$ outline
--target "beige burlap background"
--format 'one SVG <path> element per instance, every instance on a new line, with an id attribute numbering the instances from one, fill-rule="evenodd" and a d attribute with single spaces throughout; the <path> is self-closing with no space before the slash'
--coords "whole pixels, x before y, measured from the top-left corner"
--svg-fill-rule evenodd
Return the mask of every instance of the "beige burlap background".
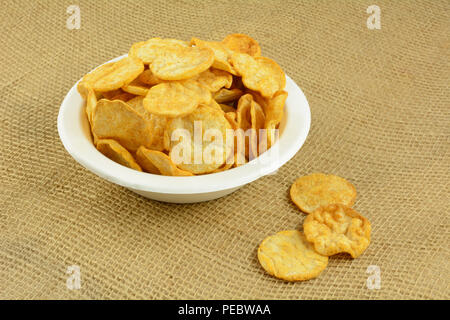
<path id="1" fill-rule="evenodd" d="M 0 44 L 1 83 L 0 144 L 0 298 L 136 298 L 140 299 L 207 298 L 303 299 L 382 298 L 448 299 L 450 295 L 449 207 L 450 179 L 450 4 L 449 0 L 407 1 L 249 1 L 74 1 L 2 1 Z M 276 60 L 303 90 L 309 101 L 312 113 L 312 127 L 305 145 L 276 175 L 267 176 L 224 198 L 202 204 L 178 205 L 155 202 L 103 180 L 80 166 L 65 151 L 57 135 L 56 121 L 60 103 L 71 86 L 85 73 L 101 63 L 127 52 L 131 43 L 156 36 L 188 39 L 192 36 L 218 40 L 232 32 L 248 33 L 259 41 L 264 54 Z M 287 191 L 296 177 L 316 171 L 336 174 L 348 178 L 358 189 L 356 209 L 371 220 L 373 229 L 371 246 L 356 261 L 342 256 L 331 259 L 328 267 L 319 278 L 301 283 L 287 283 L 266 275 L 256 260 L 256 248 L 263 238 L 283 229 L 301 228 L 304 216 L 290 201 Z M 82 289 L 70 291 L 66 288 L 67 267 L 71 265 L 80 265 Z M 381 30 L 368 30 L 366 9 L 371 3 L 381 6 Z M 66 7 L 79 3 L 81 10 L 81 30 L 68 30 Z M 381 290 L 369 290 L 366 285 L 368 265 L 378 265 L 381 270 Z"/>

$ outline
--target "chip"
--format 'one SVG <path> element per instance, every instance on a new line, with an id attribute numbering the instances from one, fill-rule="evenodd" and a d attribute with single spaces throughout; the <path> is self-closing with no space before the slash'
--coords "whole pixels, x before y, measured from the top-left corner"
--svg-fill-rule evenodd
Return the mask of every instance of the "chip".
<path id="1" fill-rule="evenodd" d="M 231 62 L 235 69 L 237 70 L 238 74 L 242 76 L 242 81 L 247 88 L 260 92 L 263 97 L 270 98 L 277 92 L 284 89 L 286 82 L 285 74 L 279 65 L 274 61 L 265 57 L 257 57 L 255 58 L 247 54 L 241 53 L 235 53 L 231 55 Z"/>
<path id="2" fill-rule="evenodd" d="M 180 47 L 175 49 L 165 50 L 164 54 L 159 56 L 151 63 L 150 68 L 151 72 L 158 78 L 164 80 L 182 80 L 190 78 L 197 75 L 206 70 L 211 66 L 214 60 L 214 54 L 209 48 L 187 47 Z"/>
<path id="3" fill-rule="evenodd" d="M 274 235 L 268 237 L 262 241 L 258 249 L 258 260 L 265 271 L 274 277 L 288 281 L 302 281 L 311 279 L 317 277 L 326 267 L 328 263 L 328 257 L 321 255 L 315 251 L 311 243 L 307 241 L 304 234 L 296 230 L 287 230 L 278 232 Z"/>
<path id="4" fill-rule="evenodd" d="M 115 140 L 129 151 L 134 152 L 142 145 L 150 148 L 152 145 L 151 127 L 144 118 L 125 102 L 118 100 L 111 101 L 109 100 L 103 99 L 98 101 L 93 115 L 92 128 L 93 133 L 100 139 L 113 139 Z"/>
<path id="5" fill-rule="evenodd" d="M 215 101 L 221 104 L 225 103 L 229 103 L 233 102 L 237 100 L 243 95 L 243 91 L 239 89 L 225 89 L 223 88 L 213 94 L 213 97 Z"/>
<path id="6" fill-rule="evenodd" d="M 92 126 L 92 120 L 93 116 L 97 103 L 97 97 L 93 89 L 92 88 L 88 88 L 87 90 L 86 107 L 86 113 L 89 121 Z"/>
<path id="7" fill-rule="evenodd" d="M 154 75 L 150 69 L 146 69 L 148 70 L 144 70 L 144 72 L 140 74 L 138 78 L 141 82 L 150 86 L 153 86 L 160 83 L 164 82 L 164 80 L 158 78 Z"/>
<path id="8" fill-rule="evenodd" d="M 251 56 L 261 56 L 261 49 L 257 41 L 247 35 L 243 34 L 231 34 L 226 36 L 222 42 L 227 48 L 233 51 L 241 53 L 245 53 Z"/>
<path id="9" fill-rule="evenodd" d="M 212 65 L 214 68 L 226 71 L 234 75 L 237 75 L 236 71 L 230 63 L 229 59 L 232 53 L 232 51 L 225 46 L 222 42 L 208 41 L 204 41 L 195 37 L 191 39 L 191 44 L 196 46 L 200 48 L 208 48 L 212 50 L 214 54 L 214 61 Z"/>
<path id="10" fill-rule="evenodd" d="M 328 175 L 320 173 L 315 173 L 310 175 L 298 178 L 291 187 L 290 194 L 292 201 L 304 212 L 310 214 L 320 207 L 332 204 L 341 204 L 351 206 L 354 204 L 357 195 L 355 187 L 348 181 L 340 177 L 333 175 Z"/>
<path id="11" fill-rule="evenodd" d="M 231 128 L 229 122 L 225 119 L 223 111 L 204 105 L 200 105 L 195 111 L 185 117 L 175 118 L 170 120 L 166 128 L 165 145 L 169 147 L 171 160 L 181 169 L 196 174 L 203 174 L 212 172 L 222 166 L 232 151 L 232 141 L 227 141 L 226 136 L 226 130 Z M 208 137 L 208 132 L 213 135 Z M 182 134 L 188 134 L 184 137 Z"/>
<path id="12" fill-rule="evenodd" d="M 229 89 L 233 81 L 233 76 L 229 73 L 225 71 L 217 69 L 212 68 L 203 72 L 196 76 L 195 80 L 212 92 L 216 92 L 220 90 L 220 89 L 224 87 Z"/>
<path id="13" fill-rule="evenodd" d="M 110 159 L 122 165 L 127 167 L 138 171 L 142 171 L 141 167 L 138 165 L 132 155 L 123 147 L 116 141 L 112 139 L 99 139 L 96 146 L 99 151 L 104 155 Z"/>
<path id="14" fill-rule="evenodd" d="M 150 150 L 142 146 L 138 150 L 136 154 L 137 161 L 139 162 L 144 170 L 150 173 L 163 175 L 168 176 L 192 176 L 193 174 L 189 172 L 181 170 L 177 167 L 165 153 L 153 150 Z"/>
<path id="15" fill-rule="evenodd" d="M 165 83 L 162 83 L 155 86 L 151 87 L 147 95 L 143 101 L 144 108 L 150 113 L 168 117 L 182 117 L 191 113 L 197 108 L 200 102 L 200 98 L 197 93 L 187 88 L 182 83 L 176 82 L 169 82 Z"/>
<path id="16" fill-rule="evenodd" d="M 128 84 L 136 78 L 139 74 L 143 72 L 144 66 L 141 60 L 136 58 L 126 57 L 110 65 L 109 63 L 107 68 L 102 69 L 100 73 L 95 75 L 92 80 L 90 76 L 86 80 L 92 87 L 96 91 L 102 92 L 115 90 L 120 88 Z M 93 73 L 97 73 L 95 69 Z"/>
<path id="17" fill-rule="evenodd" d="M 155 59 L 164 55 L 167 50 L 170 50 L 189 47 L 189 45 L 187 42 L 175 39 L 169 39 L 153 38 L 146 41 L 140 42 L 133 44 L 129 52 L 129 56 L 138 58 L 144 62 L 142 63 L 148 64 L 152 63 Z"/>
<path id="18" fill-rule="evenodd" d="M 123 91 L 127 92 L 134 95 L 145 96 L 147 95 L 150 88 L 150 86 L 144 83 L 138 78 L 137 78 L 128 84 L 122 87 Z"/>
<path id="19" fill-rule="evenodd" d="M 351 208 L 340 204 L 333 204 L 327 206 L 321 207 L 317 209 L 312 213 L 307 216 L 304 222 L 303 227 L 307 240 L 313 243 L 315 250 L 319 253 L 323 255 L 329 256 L 343 252 L 348 253 L 354 258 L 360 256 L 370 244 L 371 224 L 367 219 Z"/>
<path id="20" fill-rule="evenodd" d="M 277 136 L 274 131 L 282 120 L 284 113 L 284 108 L 288 93 L 284 91 L 279 91 L 268 101 L 264 110 L 265 112 L 265 122 L 264 126 L 267 130 L 268 144 L 269 147 L 273 145 L 277 140 Z"/>
<path id="21" fill-rule="evenodd" d="M 164 149 L 164 134 L 165 128 L 167 124 L 168 119 L 167 117 L 149 113 L 144 107 L 143 104 L 144 96 L 137 96 L 127 102 L 132 108 L 147 120 L 150 127 L 152 138 L 152 143 L 150 149 L 154 150 L 163 151 Z"/>

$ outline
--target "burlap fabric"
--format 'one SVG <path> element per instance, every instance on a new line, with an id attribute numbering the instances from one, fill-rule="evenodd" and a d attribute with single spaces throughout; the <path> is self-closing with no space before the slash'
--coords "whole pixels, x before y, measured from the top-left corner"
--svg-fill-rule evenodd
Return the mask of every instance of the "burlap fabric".
<path id="1" fill-rule="evenodd" d="M 0 44 L 1 81 L 0 146 L 0 298 L 142 298 L 147 299 L 176 298 L 329 299 L 382 298 L 449 299 L 449 233 L 450 151 L 450 1 L 249 1 L 2 1 Z M 127 52 L 131 43 L 155 36 L 188 39 L 192 36 L 217 40 L 232 32 L 248 33 L 261 42 L 263 54 L 275 59 L 306 93 L 312 112 L 312 125 L 309 137 L 300 152 L 275 175 L 267 176 L 222 199 L 201 204 L 177 205 L 155 202 L 103 180 L 80 166 L 64 150 L 57 133 L 56 120 L 60 104 L 69 88 L 85 73 L 101 63 Z M 301 227 L 304 216 L 289 200 L 288 189 L 297 176 L 319 171 L 347 177 L 358 189 L 356 209 L 371 220 L 373 229 L 371 246 L 359 259 L 352 260 L 345 256 L 332 257 L 327 268 L 318 279 L 300 283 L 287 283 L 266 275 L 257 262 L 256 249 L 262 238 L 281 230 Z M 66 29 L 66 7 L 78 3 L 81 10 L 81 30 Z M 373 3 L 381 7 L 381 30 L 368 30 L 366 8 Z M 68 290 L 66 270 L 71 264 L 81 267 L 81 290 Z M 368 265 L 380 266 L 381 290 L 370 290 L 366 285 Z"/>

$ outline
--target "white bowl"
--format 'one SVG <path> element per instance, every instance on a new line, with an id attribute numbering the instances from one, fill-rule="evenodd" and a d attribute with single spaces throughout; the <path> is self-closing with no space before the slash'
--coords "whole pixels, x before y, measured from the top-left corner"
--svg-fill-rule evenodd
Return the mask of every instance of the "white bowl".
<path id="1" fill-rule="evenodd" d="M 92 172 L 109 181 L 125 187 L 145 197 L 160 201 L 175 203 L 191 203 L 211 200 L 224 196 L 253 181 L 263 176 L 274 172 L 294 156 L 306 140 L 310 126 L 310 111 L 308 103 L 302 91 L 290 77 L 286 76 L 287 81 L 285 90 L 289 93 L 286 103 L 284 117 L 280 125 L 280 138 L 274 146 L 260 156 L 246 164 L 236 168 L 217 173 L 188 177 L 176 177 L 157 175 L 136 171 L 116 163 L 97 151 L 92 141 L 89 124 L 84 109 L 84 102 L 77 90 L 78 81 L 68 92 L 61 105 L 58 117 L 58 130 L 60 138 L 65 148 L 72 157 L 83 166 Z M 123 56 L 111 60 L 110 62 L 120 60 Z"/>

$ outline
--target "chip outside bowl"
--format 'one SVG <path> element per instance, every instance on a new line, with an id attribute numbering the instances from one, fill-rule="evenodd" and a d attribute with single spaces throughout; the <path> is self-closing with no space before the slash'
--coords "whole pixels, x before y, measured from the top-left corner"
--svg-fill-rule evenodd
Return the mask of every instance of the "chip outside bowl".
<path id="1" fill-rule="evenodd" d="M 145 197 L 155 200 L 173 203 L 189 203 L 206 201 L 220 198 L 265 175 L 273 173 L 293 157 L 304 143 L 309 132 L 311 119 L 309 106 L 306 98 L 301 90 L 290 77 L 286 76 L 286 90 L 289 94 L 286 102 L 284 117 L 280 125 L 280 139 L 273 147 L 255 159 L 242 166 L 221 172 L 197 176 L 179 177 L 156 175 L 130 169 L 107 158 L 96 149 L 92 141 L 89 124 L 84 109 L 84 102 L 77 90 L 78 81 L 68 92 L 61 105 L 57 122 L 59 135 L 62 143 L 69 154 L 79 163 L 88 170 L 109 181 L 127 188 Z M 107 62 L 111 62 L 122 59 L 125 55 Z"/>

